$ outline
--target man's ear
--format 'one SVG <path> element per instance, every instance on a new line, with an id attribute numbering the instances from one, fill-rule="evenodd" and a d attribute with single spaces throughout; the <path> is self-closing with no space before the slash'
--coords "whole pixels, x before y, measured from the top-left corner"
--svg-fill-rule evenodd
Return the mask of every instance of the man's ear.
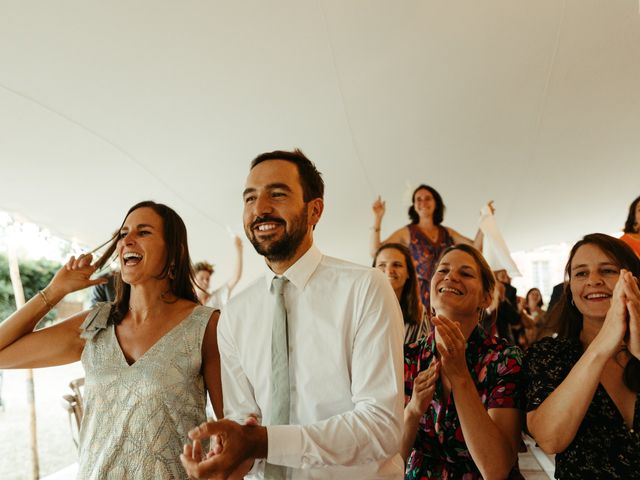
<path id="1" fill-rule="evenodd" d="M 315 226 L 319 221 L 323 212 L 324 208 L 324 202 L 322 198 L 317 198 L 309 201 L 307 205 L 308 224 Z"/>

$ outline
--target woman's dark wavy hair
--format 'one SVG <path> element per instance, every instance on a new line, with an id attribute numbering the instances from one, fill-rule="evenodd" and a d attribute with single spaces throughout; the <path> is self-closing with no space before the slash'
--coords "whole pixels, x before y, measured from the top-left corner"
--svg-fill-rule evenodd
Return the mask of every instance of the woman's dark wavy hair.
<path id="1" fill-rule="evenodd" d="M 408 277 L 403 287 L 399 300 L 405 324 L 409 324 L 416 325 L 420 324 L 422 316 L 422 306 L 419 293 L 419 286 L 416 272 L 412 257 L 408 248 L 402 244 L 396 243 L 388 243 L 382 245 L 375 253 L 372 266 L 376 268 L 377 259 L 380 253 L 386 249 L 394 249 L 400 252 L 404 258 L 407 270 Z"/>
<path id="2" fill-rule="evenodd" d="M 110 261 L 116 251 L 121 229 L 127 217 L 134 211 L 140 208 L 150 208 L 163 219 L 163 236 L 166 246 L 166 260 L 158 279 L 169 278 L 169 290 L 162 296 L 169 294 L 177 299 L 185 299 L 197 303 L 198 301 L 194 288 L 195 280 L 189 253 L 186 227 L 180 216 L 171 208 L 166 205 L 150 201 L 143 201 L 132 206 L 127 213 L 120 227 L 114 234 L 107 249 L 101 257 L 97 260 L 95 265 L 100 269 Z M 112 319 L 117 324 L 123 319 L 129 308 L 131 286 L 122 281 L 120 274 L 116 276 L 116 296 L 112 310 Z M 173 301 L 164 300 L 169 304 Z"/>
<path id="3" fill-rule="evenodd" d="M 640 201 L 640 195 L 632 202 L 629 208 L 628 216 L 625 223 L 624 230 L 623 228 L 624 233 L 638 233 L 640 229 L 640 225 L 636 224 L 636 210 L 637 206 Z"/>
<path id="4" fill-rule="evenodd" d="M 433 223 L 438 226 L 442 223 L 444 216 L 445 208 L 441 195 L 432 187 L 421 183 L 414 191 L 412 195 L 412 204 L 407 211 L 412 224 L 416 224 L 419 223 L 419 216 L 414 207 L 415 197 L 418 191 L 425 189 L 431 193 L 434 199 L 436 206 L 433 215 Z"/>
<path id="5" fill-rule="evenodd" d="M 540 301 L 539 299 L 537 306 L 541 308 L 544 304 L 544 302 L 542 298 L 542 295 L 539 289 L 535 287 L 534 287 L 530 289 L 526 292 L 525 299 L 525 306 L 524 308 L 527 313 L 532 314 L 529 310 L 528 303 L 529 296 L 533 291 L 537 291 L 540 295 Z"/>
<path id="6" fill-rule="evenodd" d="M 621 268 L 629 270 L 636 278 L 640 277 L 640 259 L 628 245 L 619 239 L 600 233 L 593 233 L 585 236 L 573 246 L 570 252 L 568 261 L 565 270 L 565 278 L 570 279 L 565 284 L 563 293 L 557 305 L 553 308 L 549 322 L 556 327 L 559 337 L 578 340 L 583 327 L 583 314 L 574 306 L 570 285 L 571 264 L 575 255 L 579 248 L 585 245 L 594 245 L 599 249 Z M 640 361 L 633 356 L 624 369 L 623 379 L 626 386 L 635 392 L 640 392 Z"/>

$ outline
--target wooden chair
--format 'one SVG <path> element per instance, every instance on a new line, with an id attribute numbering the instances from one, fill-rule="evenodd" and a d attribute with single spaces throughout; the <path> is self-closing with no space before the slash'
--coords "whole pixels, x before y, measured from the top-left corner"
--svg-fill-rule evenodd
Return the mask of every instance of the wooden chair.
<path id="1" fill-rule="evenodd" d="M 78 448 L 80 426 L 81 424 L 83 413 L 83 398 L 82 393 L 84 385 L 84 378 L 73 379 L 68 385 L 74 394 L 69 394 L 63 395 L 62 405 L 69 415 L 69 421 L 73 442 Z"/>

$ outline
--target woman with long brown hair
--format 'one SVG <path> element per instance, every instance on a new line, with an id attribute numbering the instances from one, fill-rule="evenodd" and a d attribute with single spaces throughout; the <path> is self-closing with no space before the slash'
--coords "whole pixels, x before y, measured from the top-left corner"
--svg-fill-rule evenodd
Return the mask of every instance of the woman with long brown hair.
<path id="1" fill-rule="evenodd" d="M 428 333 L 429 325 L 420 301 L 418 281 L 414 265 L 409 250 L 404 245 L 395 243 L 388 243 L 381 246 L 374 256 L 373 267 L 378 268 L 388 279 L 398 299 L 402 311 L 405 329 L 404 344 L 408 345 L 414 343 Z"/>
<path id="2" fill-rule="evenodd" d="M 178 458 L 188 431 L 192 426 L 205 420 L 205 388 L 209 392 L 216 414 L 221 415 L 222 399 L 216 329 L 219 312 L 199 305 L 195 293 L 185 225 L 175 211 L 165 205 L 147 201 L 135 205 L 130 209 L 105 254 L 93 265 L 91 254 L 71 258 L 55 275 L 50 284 L 0 325 L 0 368 L 35 368 L 66 364 L 81 360 L 85 371 L 85 408 L 80 432 L 78 477 L 85 479 L 106 479 L 186 478 Z M 121 266 L 115 301 L 99 304 L 51 327 L 33 331 L 39 320 L 69 293 L 103 282 L 103 278 L 92 281 L 91 276 L 116 253 Z"/>
<path id="3" fill-rule="evenodd" d="M 529 348 L 526 355 L 524 369 L 527 382 L 527 425 L 529 432 L 543 450 L 556 455 L 556 479 L 624 479 L 637 478 L 640 467 L 640 292 L 638 281 L 640 274 L 640 260 L 623 241 L 603 234 L 589 234 L 573 246 L 565 271 L 568 279 L 564 293 L 550 320 L 559 330 L 558 338 L 544 338 Z"/>

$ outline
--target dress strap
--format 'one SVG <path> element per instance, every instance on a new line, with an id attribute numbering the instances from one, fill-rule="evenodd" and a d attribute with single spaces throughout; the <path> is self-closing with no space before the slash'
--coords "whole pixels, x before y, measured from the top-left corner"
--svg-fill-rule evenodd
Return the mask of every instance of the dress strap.
<path id="1" fill-rule="evenodd" d="M 97 333 L 105 329 L 109 326 L 109 322 L 113 305 L 111 302 L 98 302 L 89 313 L 80 327 L 81 331 L 80 337 L 86 340 L 90 340 L 94 338 Z"/>

